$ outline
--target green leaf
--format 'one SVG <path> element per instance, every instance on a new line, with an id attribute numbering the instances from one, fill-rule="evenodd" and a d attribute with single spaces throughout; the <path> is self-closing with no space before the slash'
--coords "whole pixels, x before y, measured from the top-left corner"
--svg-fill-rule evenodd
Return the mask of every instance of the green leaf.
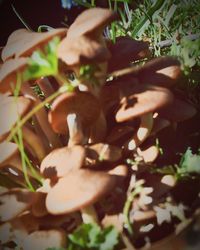
<path id="1" fill-rule="evenodd" d="M 28 63 L 28 69 L 24 72 L 23 76 L 24 80 L 36 79 L 42 77 L 49 76 L 53 76 L 57 75 L 58 71 L 58 60 L 56 50 L 59 43 L 59 38 L 55 37 L 45 46 L 44 51 L 44 52 L 40 50 L 34 51 Z"/>
<path id="2" fill-rule="evenodd" d="M 178 174 L 185 175 L 196 174 L 200 174 L 200 154 L 193 154 L 191 149 L 189 148 L 188 148 L 182 157 L 180 162 L 178 170 Z"/>
<path id="3" fill-rule="evenodd" d="M 118 233 L 114 227 L 112 226 L 102 229 L 96 224 L 83 224 L 78 228 L 73 232 L 73 233 L 68 236 L 69 240 L 68 246 L 67 250 L 83 250 L 81 249 L 88 250 L 114 250 L 115 246 L 117 245 L 119 241 L 119 237 Z"/>

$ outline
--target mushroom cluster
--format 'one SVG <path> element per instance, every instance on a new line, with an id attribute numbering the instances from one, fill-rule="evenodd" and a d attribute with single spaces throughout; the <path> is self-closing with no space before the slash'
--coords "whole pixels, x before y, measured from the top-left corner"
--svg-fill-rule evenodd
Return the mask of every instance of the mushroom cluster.
<path id="1" fill-rule="evenodd" d="M 157 162 L 162 164 L 162 156 L 157 142 L 163 132 L 176 133 L 177 127 L 185 121 L 193 118 L 197 112 L 196 108 L 177 93 L 175 87 L 181 76 L 181 68 L 178 59 L 168 56 L 152 59 L 148 43 L 127 37 L 118 37 L 114 43 L 103 35 L 104 28 L 117 18 L 117 14 L 108 9 L 92 8 L 81 13 L 68 29 L 55 29 L 42 33 L 38 33 L 22 29 L 14 31 L 9 37 L 1 55 L 2 63 L 0 70 L 0 114 L 2 118 L 0 124 L 0 160 L 1 174 L 6 181 L 1 183 L 0 198 L 0 244 L 5 247 L 17 246 L 25 250 L 37 249 L 44 250 L 51 247 L 67 247 L 66 235 L 83 223 L 99 223 L 102 227 L 113 224 L 122 235 L 126 234 L 133 245 L 140 247 L 151 241 L 156 241 L 165 237 L 175 230 L 176 226 L 185 221 L 197 208 L 199 203 L 192 204 L 199 199 L 200 184 L 195 180 L 190 180 L 180 184 L 170 175 L 161 175 L 152 171 Z M 46 76 L 27 80 L 22 77 L 24 72 L 30 67 L 30 58 L 35 51 L 45 51 L 45 47 L 55 36 L 60 39 L 56 52 L 58 60 L 58 75 Z M 74 86 L 72 91 L 58 91 L 67 84 Z M 187 199 L 180 194 L 182 187 L 193 198 Z M 27 189 L 27 179 L 35 191 Z M 124 241 L 125 249 L 129 249 Z M 190 185 L 195 185 L 194 191 Z M 53 98 L 55 93 L 60 93 Z M 48 103 L 44 101 L 52 99 Z M 39 89 L 40 94 L 35 90 Z"/>

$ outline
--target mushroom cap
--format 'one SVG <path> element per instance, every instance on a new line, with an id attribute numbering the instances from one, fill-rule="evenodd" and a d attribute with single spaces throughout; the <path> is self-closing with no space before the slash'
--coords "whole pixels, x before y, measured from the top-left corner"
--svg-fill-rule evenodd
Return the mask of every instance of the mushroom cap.
<path id="1" fill-rule="evenodd" d="M 53 229 L 51 230 L 44 230 L 36 231 L 28 235 L 24 240 L 22 244 L 23 249 L 30 250 L 35 249 L 44 250 L 52 248 L 59 248 L 66 247 L 66 234 L 64 231 L 64 230 Z"/>
<path id="2" fill-rule="evenodd" d="M 83 35 L 86 35 L 97 32 L 104 27 L 117 18 L 117 14 L 111 10 L 102 8 L 91 8 L 82 12 L 75 20 L 70 27 L 67 35 L 68 39 L 73 39 L 79 37 Z"/>
<path id="3" fill-rule="evenodd" d="M 181 122 L 191 118 L 197 113 L 197 111 L 194 106 L 184 101 L 177 98 L 176 97 L 170 106 L 164 107 L 158 112 L 160 116 L 170 121 L 177 122 Z"/>
<path id="4" fill-rule="evenodd" d="M 23 58 L 23 57 L 21 58 L 11 59 L 7 61 L 1 66 L 0 71 L 0 91 L 1 93 L 12 92 L 15 88 L 15 87 L 17 80 L 17 74 L 18 72 L 22 72 L 25 68 L 27 66 L 28 58 Z"/>
<path id="5" fill-rule="evenodd" d="M 66 176 L 60 179 L 50 191 L 47 196 L 46 203 L 47 210 L 52 214 L 63 214 L 73 212 L 81 209 L 89 205 L 93 204 L 112 190 L 116 184 L 117 178 L 116 176 L 112 176 L 104 172 L 96 171 L 92 171 L 84 169 L 81 169 L 76 171 L 72 171 Z"/>
<path id="6" fill-rule="evenodd" d="M 64 28 L 57 28 L 59 29 L 54 29 L 50 31 L 46 32 L 42 32 L 42 33 L 30 31 L 26 29 L 19 29 L 13 32 L 9 37 L 6 45 L 2 51 L 2 60 L 5 61 L 8 59 L 15 57 L 30 56 L 34 50 L 41 48 L 42 46 L 54 37 L 57 36 L 63 37 L 66 33 L 68 31 Z"/>
<path id="7" fill-rule="evenodd" d="M 177 58 L 168 56 L 163 56 L 165 57 L 161 57 L 153 59 L 148 62 L 142 66 L 138 69 L 138 76 L 139 80 L 141 83 L 145 83 L 162 86 L 165 87 L 170 87 L 175 84 L 178 78 L 180 77 L 181 73 L 181 67 L 180 62 Z"/>
<path id="8" fill-rule="evenodd" d="M 6 119 L 2 119 L 0 123 L 0 141 L 2 141 L 6 137 L 9 132 L 13 127 L 15 125 L 19 118 L 25 115 L 29 109 L 31 105 L 31 100 L 24 97 L 20 96 L 17 98 L 9 96 L 8 97 L 2 98 L 1 97 L 0 104 L 0 117 L 6 117 Z"/>
<path id="9" fill-rule="evenodd" d="M 65 93 L 56 98 L 52 104 L 51 110 L 49 113 L 48 118 L 51 125 L 53 129 L 56 133 L 66 134 L 68 133 L 67 120 L 67 115 L 75 113 L 76 114 L 80 117 L 81 123 L 83 128 L 91 125 L 96 121 L 99 116 L 100 112 L 100 105 L 98 100 L 91 94 L 87 92 L 73 92 L 71 93 Z"/>
<path id="10" fill-rule="evenodd" d="M 15 188 L 17 189 L 12 189 L 0 195 L 0 209 L 1 221 L 5 221 L 10 220 L 14 218 L 29 208 L 34 201 L 35 197 L 35 194 L 32 192 L 28 191 L 24 189 L 19 189 Z"/>
<path id="11" fill-rule="evenodd" d="M 149 44 L 147 42 L 139 41 L 135 40 L 130 37 L 126 36 L 127 37 L 119 37 L 117 38 L 115 43 L 110 45 L 109 48 L 110 51 L 112 56 L 111 57 L 108 63 L 108 68 L 110 72 L 116 70 L 127 67 L 131 62 L 150 56 Z"/>
<path id="12" fill-rule="evenodd" d="M 143 85 L 134 85 L 129 89 L 125 87 L 125 91 L 124 89 L 125 96 L 121 99 L 120 103 L 120 107 L 115 116 L 117 122 L 123 122 L 153 111 L 160 109 L 160 108 L 169 104 L 173 101 L 173 94 L 167 89 L 160 87 L 149 85 L 141 84 Z"/>
<path id="13" fill-rule="evenodd" d="M 99 161 L 104 161 L 115 162 L 119 160 L 122 156 L 122 149 L 116 146 L 111 145 L 103 143 L 98 143 L 96 144 L 95 144 L 87 146 L 86 151 L 87 149 L 87 157 L 88 157 L 94 160 Z"/>
<path id="14" fill-rule="evenodd" d="M 46 176 L 47 175 L 48 177 L 48 170 L 51 174 L 53 172 L 58 177 L 62 177 L 68 174 L 69 171 L 76 169 L 80 169 L 84 163 L 86 155 L 86 153 L 84 147 L 77 145 L 76 146 L 70 147 L 65 147 L 53 150 L 53 151 L 44 158 L 41 164 L 40 168 L 40 172 Z"/>
<path id="15" fill-rule="evenodd" d="M 5 163 L 15 155 L 18 154 L 18 145 L 14 143 L 5 141 L 1 143 L 0 144 L 0 153 L 1 151 L 0 158 L 0 166 L 4 166 Z"/>
<path id="16" fill-rule="evenodd" d="M 70 66 L 74 66 L 76 65 L 93 63 L 102 62 L 108 60 L 110 57 L 110 53 L 108 49 L 104 46 L 103 47 L 100 43 L 85 36 L 80 36 L 80 37 L 72 42 L 68 37 L 62 40 L 58 47 L 57 52 L 58 57 L 65 63 Z"/>

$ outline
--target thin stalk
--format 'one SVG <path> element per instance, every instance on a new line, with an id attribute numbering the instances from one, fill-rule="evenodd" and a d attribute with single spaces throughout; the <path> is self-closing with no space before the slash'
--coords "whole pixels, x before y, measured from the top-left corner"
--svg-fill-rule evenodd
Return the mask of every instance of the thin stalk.
<path id="1" fill-rule="evenodd" d="M 141 186 L 138 186 L 134 191 L 129 194 L 123 209 L 124 223 L 124 224 L 126 227 L 130 235 L 131 234 L 132 236 L 133 232 L 133 231 L 129 217 L 129 212 L 131 208 L 131 206 L 135 197 L 141 192 L 142 188 Z"/>
<path id="2" fill-rule="evenodd" d="M 33 30 L 26 22 L 16 9 L 13 4 L 11 5 L 14 12 L 19 19 L 26 28 L 27 29 L 31 31 L 33 31 Z"/>

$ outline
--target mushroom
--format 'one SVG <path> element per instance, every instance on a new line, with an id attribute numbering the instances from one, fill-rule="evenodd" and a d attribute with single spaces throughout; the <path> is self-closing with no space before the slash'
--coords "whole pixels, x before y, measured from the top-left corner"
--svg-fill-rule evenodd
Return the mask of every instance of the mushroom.
<path id="1" fill-rule="evenodd" d="M 124 37 L 117 37 L 116 42 L 108 47 L 112 55 L 108 63 L 108 71 L 110 72 L 129 66 L 131 62 L 151 56 L 150 55 L 149 45 L 147 42 L 139 41 L 133 39 L 130 37 L 126 36 Z"/>
<path id="2" fill-rule="evenodd" d="M 78 16 L 70 27 L 68 31 L 67 37 L 63 39 L 58 47 L 58 57 L 75 71 L 80 83 L 85 85 L 93 94 L 98 95 L 100 89 L 99 87 L 103 85 L 106 79 L 107 65 L 107 61 L 110 56 L 110 52 L 107 48 L 105 40 L 102 34 L 103 29 L 107 24 L 116 19 L 116 15 L 113 11 L 99 8 L 93 8 L 83 12 Z M 97 68 L 94 75 L 95 81 L 98 81 L 98 87 L 96 83 L 94 86 L 94 79 L 90 79 L 82 78 L 80 74 L 80 68 L 81 64 L 95 64 Z"/>
<path id="3" fill-rule="evenodd" d="M 66 176 L 71 170 L 80 169 L 83 165 L 85 161 L 86 154 L 86 150 L 82 146 L 78 145 L 71 147 L 65 147 L 53 150 L 53 151 L 44 158 L 42 162 L 40 167 L 40 171 L 45 177 L 49 177 L 49 178 L 57 176 L 56 177 L 58 178 Z"/>
<path id="4" fill-rule="evenodd" d="M 138 76 L 139 80 L 141 83 L 145 83 L 162 86 L 165 87 L 170 87 L 174 85 L 180 77 L 181 75 L 181 69 L 179 60 L 177 58 L 169 56 L 163 56 L 165 57 L 161 57 L 153 59 L 148 62 L 138 69 Z"/>
<path id="5" fill-rule="evenodd" d="M 57 36 L 62 37 L 67 34 L 65 33 L 68 31 L 64 28 L 59 28 L 57 29 L 53 29 L 50 31 L 41 33 L 37 32 L 30 31 L 25 29 L 19 29 L 13 32 L 9 37 L 6 45 L 2 51 L 2 57 L 3 61 L 5 61 L 13 57 L 17 58 L 18 57 L 30 56 L 34 50 L 41 48 L 50 40 L 54 37 Z"/>
<path id="6" fill-rule="evenodd" d="M 125 86 L 124 91 L 121 86 L 121 89 L 123 96 L 120 102 L 120 108 L 117 112 L 115 116 L 117 122 L 122 122 L 130 120 L 140 116 L 141 123 L 138 129 L 131 140 L 126 143 L 125 148 L 129 147 L 128 150 L 133 150 L 143 142 L 147 138 L 151 131 L 153 124 L 153 117 L 152 112 L 162 107 L 167 105 L 172 102 L 173 96 L 171 92 L 165 88 L 148 85 L 142 84 L 144 85 L 137 85 L 139 84 L 132 85 L 130 82 L 129 85 Z"/>
<path id="7" fill-rule="evenodd" d="M 27 65 L 28 61 L 28 58 L 20 57 L 22 58 L 11 59 L 5 62 L 0 68 L 0 92 L 3 93 L 9 92 L 9 93 L 14 91 L 17 80 L 17 74 L 18 74 L 22 73 L 25 69 Z"/>
<path id="8" fill-rule="evenodd" d="M 65 93 L 56 98 L 52 104 L 51 109 L 49 113 L 49 121 L 53 129 L 56 133 L 67 134 L 69 133 L 70 139 L 69 137 L 69 142 L 70 146 L 84 143 L 84 128 L 90 128 L 93 123 L 98 119 L 100 112 L 100 105 L 97 99 L 91 94 L 87 92 L 80 92 L 76 91 L 78 92 Z"/>
<path id="9" fill-rule="evenodd" d="M 65 214 L 80 210 L 86 208 L 91 205 L 110 192 L 116 184 L 117 178 L 116 176 L 107 174 L 108 173 L 97 171 L 92 171 L 84 169 L 75 170 L 71 171 L 64 177 L 59 179 L 59 180 L 55 185 L 49 192 L 47 195 L 46 204 L 47 210 L 52 214 Z"/>
<path id="10" fill-rule="evenodd" d="M 0 195 L 0 210 L 1 218 L 0 220 L 3 222 L 10 220 L 16 217 L 16 216 L 29 209 L 35 198 L 35 194 L 32 192 L 28 191 L 24 189 L 12 189 Z"/>

